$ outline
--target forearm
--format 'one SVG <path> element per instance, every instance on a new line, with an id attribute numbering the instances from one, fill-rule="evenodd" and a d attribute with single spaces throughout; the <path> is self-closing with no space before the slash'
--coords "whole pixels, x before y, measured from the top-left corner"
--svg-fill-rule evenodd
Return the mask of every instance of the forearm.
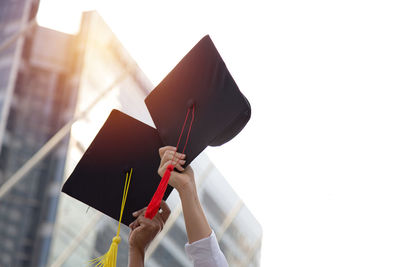
<path id="1" fill-rule="evenodd" d="M 210 225 L 209 225 L 198 197 L 197 192 L 195 185 L 191 186 L 188 186 L 180 190 L 179 193 L 182 204 L 182 206 L 185 223 L 189 244 L 194 242 L 210 236 L 212 231 Z"/>
<path id="2" fill-rule="evenodd" d="M 129 262 L 128 267 L 144 267 L 144 252 L 138 249 L 132 248 L 130 248 L 129 253 Z"/>

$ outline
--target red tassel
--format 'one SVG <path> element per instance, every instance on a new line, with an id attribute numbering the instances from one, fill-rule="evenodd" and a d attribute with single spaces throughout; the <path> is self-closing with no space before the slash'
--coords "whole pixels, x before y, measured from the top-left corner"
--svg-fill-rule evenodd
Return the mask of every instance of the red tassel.
<path id="1" fill-rule="evenodd" d="M 145 217 L 151 219 L 156 215 L 160 207 L 161 202 L 167 187 L 170 177 L 172 170 L 173 172 L 174 166 L 170 164 L 167 168 L 161 180 L 159 185 L 150 202 L 146 210 Z"/>

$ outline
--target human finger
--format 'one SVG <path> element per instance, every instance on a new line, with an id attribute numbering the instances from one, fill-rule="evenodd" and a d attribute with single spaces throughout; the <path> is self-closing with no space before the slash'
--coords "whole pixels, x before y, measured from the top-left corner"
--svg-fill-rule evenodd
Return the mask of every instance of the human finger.
<path id="1" fill-rule="evenodd" d="M 144 217 L 144 213 L 140 214 L 129 226 L 132 230 L 134 229 L 138 226 L 139 226 L 140 223 L 139 218 Z"/>
<path id="2" fill-rule="evenodd" d="M 176 151 L 176 147 L 170 146 L 166 146 L 159 148 L 159 152 L 160 158 L 162 158 L 165 152 L 169 150 Z"/>
<path id="3" fill-rule="evenodd" d="M 165 172 L 165 171 L 169 165 L 173 165 L 173 162 L 170 160 L 166 162 L 162 165 L 160 165 L 160 168 L 158 170 L 158 174 L 161 176 L 163 176 Z M 178 170 L 180 171 L 184 171 L 184 169 L 180 164 L 176 164 L 174 167 Z"/>
<path id="4" fill-rule="evenodd" d="M 146 212 L 147 207 L 145 207 L 141 209 L 132 213 L 133 217 L 137 217 Z"/>
<path id="5" fill-rule="evenodd" d="M 170 154 L 165 154 L 163 162 L 170 161 L 171 161 L 173 165 L 177 165 L 178 164 L 182 165 L 186 163 L 185 157 L 187 156 L 184 154 L 179 154 L 182 155 L 182 156 Z"/>
<path id="6" fill-rule="evenodd" d="M 160 232 L 163 227 L 162 221 L 161 218 L 157 218 L 157 214 L 153 219 L 145 218 L 144 216 L 139 217 L 139 225 L 143 227 L 143 229 L 148 229 L 145 231 L 156 233 Z"/>
<path id="7" fill-rule="evenodd" d="M 181 163 L 177 163 L 170 160 L 171 161 L 167 161 L 165 165 L 164 163 L 162 174 L 163 174 L 168 166 L 171 165 L 178 170 L 182 172 L 184 171 L 184 169 Z"/>
<path id="8" fill-rule="evenodd" d="M 177 163 L 183 165 L 185 162 L 184 158 L 187 156 L 185 154 L 177 153 L 173 152 L 175 151 L 167 151 L 167 153 L 166 151 L 161 159 L 160 164 L 161 166 L 165 164 L 165 162 L 170 161 L 172 161 L 174 165 L 175 164 Z"/>
<path id="9" fill-rule="evenodd" d="M 168 150 L 164 153 L 163 157 L 169 157 L 171 160 L 172 156 L 174 158 L 180 159 L 184 159 L 186 156 L 186 154 L 181 153 L 174 150 Z"/>
<path id="10" fill-rule="evenodd" d="M 148 225 L 151 220 L 145 217 L 143 216 L 145 215 L 142 215 L 138 217 L 137 220 L 136 219 L 138 225 Z"/>

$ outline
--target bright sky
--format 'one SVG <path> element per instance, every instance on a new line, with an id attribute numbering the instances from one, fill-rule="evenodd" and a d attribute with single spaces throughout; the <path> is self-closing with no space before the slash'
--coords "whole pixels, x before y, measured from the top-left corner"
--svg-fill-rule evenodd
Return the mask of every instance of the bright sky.
<path id="1" fill-rule="evenodd" d="M 252 105 L 252 118 L 244 130 L 233 140 L 219 148 L 208 149 L 208 154 L 263 226 L 262 266 L 400 266 L 400 18 L 400 7 L 397 1 L 358 1 L 354 0 L 316 1 L 279 0 L 261 1 L 125 1 L 42 0 L 42 6 L 39 12 L 39 24 L 68 31 L 78 30 L 80 11 L 88 9 L 97 9 L 151 80 L 156 85 L 203 35 L 210 34 L 237 83 Z"/>

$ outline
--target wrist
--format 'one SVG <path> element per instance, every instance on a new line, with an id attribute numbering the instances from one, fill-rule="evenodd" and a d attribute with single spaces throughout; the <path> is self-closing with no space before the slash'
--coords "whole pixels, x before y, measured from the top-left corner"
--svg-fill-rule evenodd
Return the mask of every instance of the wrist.
<path id="1" fill-rule="evenodd" d="M 196 186 L 194 182 L 194 181 L 192 182 L 187 182 L 178 186 L 176 189 L 181 197 L 184 195 L 196 193 Z"/>
<path id="2" fill-rule="evenodd" d="M 143 267 L 144 265 L 144 251 L 136 247 L 130 247 L 129 250 L 129 262 L 128 266 L 131 267 Z"/>
<path id="3" fill-rule="evenodd" d="M 144 258 L 145 253 L 145 249 L 138 246 L 131 246 L 129 247 L 131 258 L 132 256 Z"/>

